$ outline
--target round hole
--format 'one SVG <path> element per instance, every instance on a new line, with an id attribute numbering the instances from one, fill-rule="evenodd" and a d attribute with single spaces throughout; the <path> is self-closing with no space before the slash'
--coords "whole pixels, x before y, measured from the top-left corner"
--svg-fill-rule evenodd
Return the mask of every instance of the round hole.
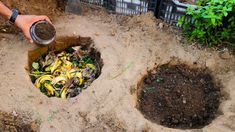
<path id="1" fill-rule="evenodd" d="M 71 37 L 66 38 L 61 38 L 57 40 L 54 44 L 47 47 L 42 47 L 32 51 L 29 51 L 29 70 L 31 79 L 36 88 L 38 88 L 41 92 L 49 97 L 69 98 L 74 97 L 81 93 L 85 89 L 101 74 L 101 69 L 103 65 L 100 53 L 94 48 L 93 41 L 89 38 L 77 37 L 79 38 Z"/>
<path id="2" fill-rule="evenodd" d="M 191 69 L 185 65 L 173 65 L 167 64 L 153 70 L 144 78 L 140 85 L 137 93 L 138 97 L 138 103 L 137 107 L 146 118 L 156 123 L 167 127 L 174 128 L 186 129 L 197 128 L 201 128 L 208 124 L 216 117 L 220 101 L 221 94 L 220 93 L 220 87 L 215 82 L 214 78 L 210 74 L 209 70 L 195 69 Z"/>

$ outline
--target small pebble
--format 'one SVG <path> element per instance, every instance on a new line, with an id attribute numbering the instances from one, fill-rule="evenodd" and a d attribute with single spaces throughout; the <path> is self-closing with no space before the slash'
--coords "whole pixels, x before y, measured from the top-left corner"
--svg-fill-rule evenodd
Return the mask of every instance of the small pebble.
<path id="1" fill-rule="evenodd" d="M 159 27 L 161 30 L 164 26 L 164 24 L 163 23 L 159 23 Z"/>
<path id="2" fill-rule="evenodd" d="M 224 53 L 220 53 L 219 57 L 220 55 L 220 58 L 225 59 L 229 59 L 230 57 L 230 56 L 229 52 L 222 52 Z"/>
<path id="3" fill-rule="evenodd" d="M 17 112 L 13 110 L 12 114 L 15 116 L 18 116 Z"/>
<path id="4" fill-rule="evenodd" d="M 187 99 L 183 98 L 183 103 L 186 104 L 186 100 Z"/>

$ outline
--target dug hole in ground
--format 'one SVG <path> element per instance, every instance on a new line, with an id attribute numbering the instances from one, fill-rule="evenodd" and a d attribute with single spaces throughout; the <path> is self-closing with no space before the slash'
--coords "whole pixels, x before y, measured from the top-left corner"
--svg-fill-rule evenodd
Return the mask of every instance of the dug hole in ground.
<path id="1" fill-rule="evenodd" d="M 182 129 L 178 129 L 170 128 L 160 125 L 149 120 L 137 109 L 138 101 L 137 93 L 138 89 L 138 83 L 153 69 L 162 65 L 174 62 L 187 65 L 188 67 L 195 68 L 209 69 L 211 74 L 221 85 L 220 89 L 222 97 L 221 97 L 217 115 L 209 124 L 202 128 L 198 129 L 192 129 L 187 131 L 235 131 L 235 60 L 234 56 L 211 49 L 205 48 L 201 48 L 195 45 L 188 45 L 176 32 L 162 23 L 154 17 L 153 13 L 148 13 L 131 17 L 108 14 L 101 9 L 91 8 L 87 7 L 83 9 L 83 16 L 79 16 L 71 14 L 55 12 L 51 14 L 54 10 L 55 5 L 49 5 L 44 13 L 51 16 L 57 32 L 57 37 L 71 36 L 75 36 L 91 37 L 98 51 L 100 51 L 103 62 L 102 73 L 89 87 L 76 97 L 63 100 L 59 98 L 49 98 L 44 95 L 37 89 L 33 85 L 25 68 L 28 63 L 28 50 L 37 48 L 35 44 L 30 44 L 23 38 L 22 34 L 7 34 L 1 33 L 0 46 L 0 90 L 0 100 L 1 120 L 9 118 L 14 118 L 8 122 L 15 122 L 15 116 L 21 119 L 28 125 L 19 126 L 19 123 L 14 126 L 9 125 L 9 128 L 26 128 L 30 127 L 36 131 L 48 131 L 53 132 L 64 131 L 175 131 L 185 131 Z M 44 5 L 40 7 L 26 6 L 27 2 L 21 7 L 28 8 L 35 12 L 42 12 Z M 7 116 L 5 113 L 12 114 Z"/>

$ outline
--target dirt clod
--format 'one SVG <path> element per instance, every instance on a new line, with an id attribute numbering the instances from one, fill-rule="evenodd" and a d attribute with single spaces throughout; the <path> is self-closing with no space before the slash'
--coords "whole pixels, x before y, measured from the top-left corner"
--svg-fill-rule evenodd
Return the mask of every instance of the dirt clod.
<path id="1" fill-rule="evenodd" d="M 171 65 L 163 65 L 158 69 L 156 73 L 151 74 L 144 79 L 141 92 L 139 94 L 139 110 L 143 113 L 145 117 L 157 123 L 168 127 L 175 128 L 181 128 L 185 129 L 190 128 L 200 128 L 210 123 L 213 118 L 214 120 L 220 101 L 220 88 L 214 84 L 214 80 L 212 76 L 206 71 L 198 69 L 191 69 L 184 65 L 179 65 L 175 66 Z"/>

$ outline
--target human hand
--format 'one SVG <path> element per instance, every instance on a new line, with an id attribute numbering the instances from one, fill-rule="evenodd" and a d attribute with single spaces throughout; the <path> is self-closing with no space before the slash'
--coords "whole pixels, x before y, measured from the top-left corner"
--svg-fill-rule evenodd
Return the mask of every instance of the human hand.
<path id="1" fill-rule="evenodd" d="M 18 15 L 15 22 L 16 26 L 21 29 L 27 39 L 32 43 L 33 43 L 33 41 L 30 34 L 30 28 L 32 25 L 34 23 L 41 20 L 45 20 L 51 23 L 50 19 L 46 16 L 29 15 Z"/>

